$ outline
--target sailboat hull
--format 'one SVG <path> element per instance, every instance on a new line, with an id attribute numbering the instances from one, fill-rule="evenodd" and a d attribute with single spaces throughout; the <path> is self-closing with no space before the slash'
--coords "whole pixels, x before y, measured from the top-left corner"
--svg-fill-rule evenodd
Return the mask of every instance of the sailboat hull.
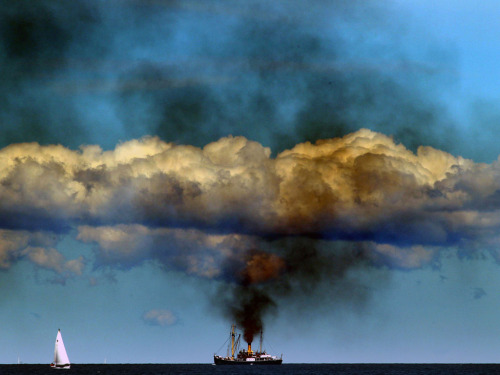
<path id="1" fill-rule="evenodd" d="M 58 369 L 70 369 L 70 364 L 57 365 L 52 363 L 51 364 L 51 368 Z"/>

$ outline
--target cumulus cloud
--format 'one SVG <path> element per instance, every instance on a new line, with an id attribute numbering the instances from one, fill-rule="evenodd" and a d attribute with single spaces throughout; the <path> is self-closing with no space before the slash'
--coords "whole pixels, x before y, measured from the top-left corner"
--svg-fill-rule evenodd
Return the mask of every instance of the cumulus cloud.
<path id="1" fill-rule="evenodd" d="M 371 259 L 377 264 L 381 264 L 389 266 L 390 268 L 411 269 L 421 268 L 435 261 L 439 251 L 439 248 L 419 245 L 404 247 L 399 247 L 388 244 L 382 244 L 370 243 L 367 246 Z"/>
<path id="2" fill-rule="evenodd" d="M 126 269 L 152 261 L 167 271 L 174 270 L 203 279 L 216 279 L 225 283 L 223 313 L 245 326 L 246 338 L 250 341 L 263 324 L 263 316 L 272 312 L 278 300 L 305 291 L 305 285 L 319 291 L 318 283 L 328 280 L 328 292 L 337 300 L 363 298 L 367 291 L 351 276 L 357 269 L 371 265 L 407 270 L 439 264 L 442 249 L 457 247 L 461 256 L 471 256 L 475 249 L 489 250 L 498 259 L 500 216 L 500 162 L 481 164 L 423 145 L 413 152 L 389 136 L 365 129 L 341 137 L 301 143 L 274 156 L 269 148 L 247 138 L 229 136 L 201 147 L 164 142 L 156 137 L 147 137 L 119 144 L 114 150 L 105 151 L 96 146 L 83 146 L 78 150 L 34 144 L 15 144 L 0 150 L 0 265 L 5 269 L 22 257 L 63 277 L 81 275 L 85 265 L 84 257 L 68 260 L 54 248 L 59 233 L 76 233 L 77 240 L 93 245 L 95 266 Z M 155 312 L 147 321 L 161 321 L 161 313 Z M 248 306 L 259 306 L 248 314 Z"/>
<path id="3" fill-rule="evenodd" d="M 127 268 L 139 265 L 146 261 L 153 260 L 168 270 L 180 270 L 189 275 L 206 278 L 225 278 L 224 270 L 221 266 L 225 259 L 237 257 L 258 241 L 253 237 L 235 234 L 228 234 L 222 235 L 206 233 L 200 230 L 192 229 L 150 228 L 142 225 L 117 225 L 96 227 L 84 226 L 78 227 L 77 239 L 83 242 L 94 244 L 99 264 L 122 268 Z"/>
<path id="4" fill-rule="evenodd" d="M 54 271 L 59 274 L 68 274 L 81 275 L 85 264 L 83 257 L 78 257 L 80 258 L 67 261 L 65 258 L 60 252 L 53 248 L 48 249 L 40 247 L 28 247 L 23 251 L 29 260 L 39 267 Z"/>
<path id="5" fill-rule="evenodd" d="M 145 323 L 149 325 L 158 326 L 171 326 L 177 323 L 177 318 L 174 313 L 169 310 L 159 309 L 155 309 L 147 311 L 143 314 L 142 318 Z"/>
<path id="6" fill-rule="evenodd" d="M 85 261 L 83 255 L 75 259 L 67 260 L 63 254 L 53 247 L 58 241 L 58 237 L 49 232 L 36 231 L 32 232 L 25 230 L 16 230 L 0 229 L 0 269 L 8 269 L 13 263 L 22 259 L 26 259 L 36 266 L 56 273 L 61 281 L 69 277 L 82 275 L 85 265 Z"/>
<path id="7" fill-rule="evenodd" d="M 14 231 L 4 230 L 0 230 L 0 267 L 3 269 L 10 268 L 11 264 L 22 256 L 22 250 L 28 247 L 30 236 L 29 232 L 21 231 L 18 232 Z"/>
<path id="8" fill-rule="evenodd" d="M 144 259 L 155 258 L 174 263 L 194 274 L 218 274 L 213 265 L 220 252 L 220 244 L 232 236 L 240 236 L 238 240 L 300 236 L 332 240 L 367 241 L 375 245 L 366 247 L 386 263 L 406 268 L 417 267 L 432 261 L 438 247 L 492 241 L 500 221 L 498 192 L 500 177 L 499 163 L 479 164 L 423 145 L 414 153 L 388 136 L 364 129 L 343 137 L 302 143 L 273 157 L 270 149 L 243 137 L 225 137 L 202 148 L 166 143 L 153 136 L 120 144 L 114 150 L 104 151 L 96 146 L 83 146 L 77 151 L 58 146 L 43 146 L 36 144 L 15 144 L 0 150 L 0 226 L 15 232 L 45 230 L 57 233 L 79 227 L 79 240 L 99 244 L 99 261 L 127 266 L 141 263 Z M 159 255 L 158 248 L 173 249 L 183 248 L 183 253 Z M 48 249 L 44 255 L 48 261 L 50 253 Z"/>

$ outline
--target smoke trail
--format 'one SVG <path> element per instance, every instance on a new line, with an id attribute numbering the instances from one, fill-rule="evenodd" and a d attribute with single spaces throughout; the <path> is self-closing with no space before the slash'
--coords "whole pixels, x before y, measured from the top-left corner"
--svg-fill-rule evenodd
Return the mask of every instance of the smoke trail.
<path id="1" fill-rule="evenodd" d="M 229 280 L 229 293 L 223 294 L 227 300 L 223 302 L 223 307 L 230 319 L 236 322 L 238 326 L 243 328 L 245 341 L 250 344 L 253 342 L 254 335 L 260 332 L 263 328 L 263 317 L 267 314 L 275 310 L 276 305 L 266 287 L 279 277 L 285 266 L 283 259 L 279 256 L 254 249 L 252 249 L 227 262 L 223 268 L 226 276 Z"/>
<path id="2" fill-rule="evenodd" d="M 263 330 L 267 318 L 274 316 L 287 305 L 296 307 L 297 301 L 302 301 L 304 306 L 311 306 L 321 299 L 323 304 L 338 304 L 356 302 L 359 298 L 366 300 L 369 296 L 366 289 L 359 284 L 347 280 L 350 272 L 358 268 L 368 269 L 371 263 L 364 249 L 348 246 L 329 246 L 327 250 L 322 250 L 315 240 L 295 238 L 294 240 L 276 240 L 263 244 L 266 250 L 251 250 L 242 252 L 225 264 L 223 268 L 226 282 L 212 298 L 214 304 L 222 308 L 224 315 L 231 321 L 235 322 L 243 331 L 245 341 L 251 345 L 256 334 Z M 325 297 L 331 301 L 324 301 Z"/>
<path id="3" fill-rule="evenodd" d="M 252 344 L 255 335 L 259 333 L 263 328 L 263 317 L 277 307 L 267 293 L 257 288 L 250 286 L 242 286 L 234 289 L 233 292 L 233 299 L 231 305 L 231 315 L 232 317 L 239 327 L 243 327 L 244 333 L 244 338 L 247 343 Z"/>

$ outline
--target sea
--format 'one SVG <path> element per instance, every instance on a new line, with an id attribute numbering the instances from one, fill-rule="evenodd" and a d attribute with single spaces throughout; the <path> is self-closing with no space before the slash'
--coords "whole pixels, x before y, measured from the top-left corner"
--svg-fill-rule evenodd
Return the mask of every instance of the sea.
<path id="1" fill-rule="evenodd" d="M 53 369 L 47 364 L 15 364 L 11 365 L 0 365 L 0 375 L 42 375 L 46 374 L 73 375 L 212 375 L 325 375 L 329 374 L 340 375 L 454 375 L 481 375 L 500 374 L 500 364 L 284 364 L 280 366 L 216 366 L 212 364 L 72 364 L 70 369 Z"/>

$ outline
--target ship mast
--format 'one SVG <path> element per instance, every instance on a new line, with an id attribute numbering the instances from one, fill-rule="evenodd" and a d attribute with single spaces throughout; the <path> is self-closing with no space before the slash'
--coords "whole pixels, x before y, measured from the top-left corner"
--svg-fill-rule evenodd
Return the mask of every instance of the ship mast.
<path id="1" fill-rule="evenodd" d="M 231 327 L 231 358 L 234 359 L 235 349 L 235 327 L 234 323 Z"/>
<path id="2" fill-rule="evenodd" d="M 263 337 L 263 331 L 261 328 L 260 333 L 260 345 L 259 352 L 262 353 Z"/>

